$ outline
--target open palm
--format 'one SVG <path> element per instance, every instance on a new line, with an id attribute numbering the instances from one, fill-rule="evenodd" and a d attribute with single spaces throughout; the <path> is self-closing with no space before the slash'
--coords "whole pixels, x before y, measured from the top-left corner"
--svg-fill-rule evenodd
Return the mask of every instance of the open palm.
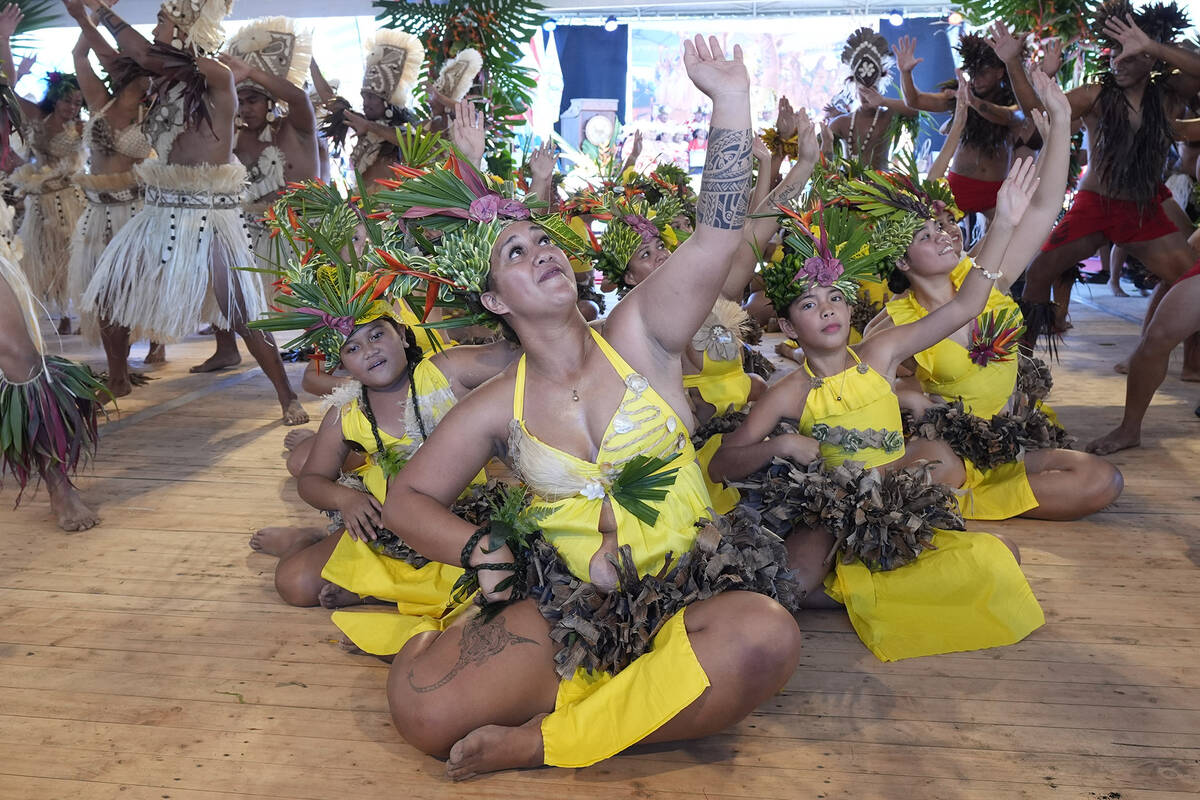
<path id="1" fill-rule="evenodd" d="M 711 98 L 724 94 L 743 94 L 749 91 L 749 76 L 743 63 L 740 45 L 735 45 L 731 59 L 727 59 L 716 37 L 712 35 L 707 42 L 698 33 L 693 40 L 684 40 L 684 62 L 687 73 L 696 88 Z"/>

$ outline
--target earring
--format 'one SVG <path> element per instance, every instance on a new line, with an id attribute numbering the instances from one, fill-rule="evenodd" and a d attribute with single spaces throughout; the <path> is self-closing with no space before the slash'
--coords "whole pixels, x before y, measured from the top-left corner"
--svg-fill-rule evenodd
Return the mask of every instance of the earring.
<path id="1" fill-rule="evenodd" d="M 265 116 L 268 123 L 273 123 L 278 119 L 278 115 L 275 107 L 271 107 L 267 112 Z"/>
<path id="2" fill-rule="evenodd" d="M 171 40 L 171 47 L 177 50 L 183 50 L 183 43 L 177 36 Z"/>

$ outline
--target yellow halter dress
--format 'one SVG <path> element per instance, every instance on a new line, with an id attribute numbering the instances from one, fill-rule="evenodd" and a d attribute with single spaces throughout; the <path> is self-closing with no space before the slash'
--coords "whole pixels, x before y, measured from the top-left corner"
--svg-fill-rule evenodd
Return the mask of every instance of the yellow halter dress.
<path id="1" fill-rule="evenodd" d="M 360 650 L 377 655 L 397 654 L 407 640 L 424 631 L 444 629 L 462 609 L 450 597 L 452 587 L 462 571 L 460 567 L 431 562 L 419 567 L 379 552 L 371 543 L 357 541 L 344 531 L 321 573 L 323 578 L 358 595 L 395 603 L 398 614 L 383 606 L 333 611 L 332 621 Z M 342 407 L 341 426 L 344 439 L 359 444 L 370 457 L 356 472 L 372 495 L 381 503 L 386 499 L 387 479 L 378 461 L 378 447 L 370 423 L 356 398 Z M 447 378 L 429 359 L 424 359 L 414 369 L 413 378 L 418 406 L 427 431 L 431 431 L 456 402 Z M 397 438 L 380 428 L 379 434 L 384 446 L 410 458 L 423 441 L 410 396 L 406 414 L 406 434 Z"/>
<path id="2" fill-rule="evenodd" d="M 1045 623 L 1043 613 L 1011 551 L 1000 540 L 990 534 L 937 529 L 932 540 L 935 549 L 923 550 L 914 562 L 888 571 L 871 571 L 860 559 L 847 564 L 838 559 L 834 570 L 825 580 L 826 593 L 846 606 L 853 627 L 869 650 L 884 661 L 1014 644 Z M 818 424 L 862 432 L 861 440 L 878 440 L 871 432 L 900 432 L 902 427 L 899 405 L 890 383 L 849 349 L 857 365 L 835 375 L 818 380 L 804 364 L 814 387 L 809 391 L 799 425 L 800 432 L 811 436 Z M 902 437 L 892 437 L 899 440 L 897 447 L 850 447 L 821 441 L 820 449 L 825 465 L 833 468 L 847 461 L 860 462 L 868 469 L 889 464 L 904 456 Z"/>
<path id="3" fill-rule="evenodd" d="M 590 580 L 590 561 L 602 544 L 599 519 L 606 499 L 611 500 L 618 546 L 629 545 L 639 575 L 657 573 L 670 553 L 680 555 L 692 549 L 696 536 L 695 522 L 708 515 L 709 496 L 683 421 L 665 400 L 593 329 L 591 335 L 627 388 L 620 404 L 609 423 L 594 461 L 582 459 L 546 444 L 529 431 L 524 419 L 525 357 L 518 361 L 508 450 L 514 471 L 535 495 L 533 506 L 550 510 L 540 523 L 544 536 L 578 579 Z M 541 723 L 546 765 L 580 768 L 612 756 L 656 730 L 697 699 L 710 684 L 690 644 L 681 610 L 658 631 L 651 649 L 616 675 L 579 670 L 568 680 L 561 681 L 554 710 Z M 664 500 L 646 502 L 659 513 L 655 524 L 646 524 L 612 497 L 612 482 L 623 464 L 638 456 L 673 459 L 663 469 L 679 468 Z"/>
<path id="4" fill-rule="evenodd" d="M 951 401 L 961 399 L 966 412 L 988 419 L 1007 410 L 1016 385 L 1018 366 L 1016 356 L 1007 361 L 997 361 L 981 366 L 972 361 L 965 347 L 948 338 L 916 354 L 917 376 L 925 392 Z M 1038 502 L 1031 488 L 1023 461 L 1014 461 L 981 471 L 970 459 L 964 458 L 967 478 L 957 493 L 961 513 L 968 519 L 997 520 L 1015 517 L 1038 506 Z M 929 314 L 910 292 L 887 302 L 886 311 L 896 325 L 909 324 Z M 1006 313 L 1017 309 L 1016 302 L 993 287 L 983 313 Z M 964 258 L 950 275 L 957 290 L 971 267 L 970 259 Z"/>
<path id="5" fill-rule="evenodd" d="M 697 390 L 704 401 L 715 407 L 714 416 L 744 409 L 749 401 L 751 382 L 743 367 L 741 338 L 738 331 L 747 313 L 736 303 L 720 297 L 716 302 L 704 324 L 693 338 L 692 347 L 702 353 L 702 372 L 683 375 L 683 387 Z M 723 439 L 723 434 L 714 434 L 697 450 L 697 457 L 716 512 L 722 514 L 729 513 L 739 503 L 740 495 L 736 489 L 711 480 L 708 468 Z"/>

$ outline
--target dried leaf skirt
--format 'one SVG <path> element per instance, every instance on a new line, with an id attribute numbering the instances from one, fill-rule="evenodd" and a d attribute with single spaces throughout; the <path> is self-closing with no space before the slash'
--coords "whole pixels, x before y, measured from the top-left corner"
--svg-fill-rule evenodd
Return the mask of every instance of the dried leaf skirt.
<path id="1" fill-rule="evenodd" d="M 79 173 L 74 178 L 86 197 L 86 207 L 76 224 L 71 242 L 71 253 L 68 270 L 69 290 L 71 298 L 82 298 L 90 284 L 101 256 L 113 238 L 136 214 L 142 208 L 142 191 L 133 172 L 96 175 Z M 90 344 L 100 342 L 100 318 L 93 312 L 81 309 L 81 333 Z M 134 339 L 142 337 L 135 331 Z"/>
<path id="2" fill-rule="evenodd" d="M 217 299 L 241 294 L 247 320 L 257 319 L 266 308 L 256 274 L 238 269 L 254 264 L 241 205 L 246 169 L 239 164 L 191 166 L 144 162 L 133 168 L 145 188 L 144 207 L 115 237 L 103 253 L 83 300 L 84 307 L 114 322 L 141 331 L 157 341 L 168 342 L 187 336 L 206 323 L 227 329 L 231 326 Z M 218 274 L 213 266 L 226 267 Z"/>
<path id="3" fill-rule="evenodd" d="M 761 511 L 765 524 L 785 534 L 794 527 L 825 527 L 838 541 L 835 566 L 825 583 L 827 594 L 846 606 L 852 625 L 867 648 L 884 661 L 1015 644 L 1044 623 L 1043 613 L 1012 553 L 1000 540 L 990 534 L 948 529 L 962 527 L 951 489 L 931 483 L 927 468 L 909 467 L 882 473 L 846 463 L 829 472 L 780 462 L 740 483 L 746 505 Z"/>
<path id="4" fill-rule="evenodd" d="M 72 298 L 69 288 L 68 269 L 71 252 L 71 238 L 77 221 L 84 209 L 84 196 L 66 176 L 49 180 L 25 196 L 25 214 L 18 232 L 24 246 L 24 253 L 21 263 L 35 296 L 47 305 L 50 312 L 57 315 L 66 314 Z"/>

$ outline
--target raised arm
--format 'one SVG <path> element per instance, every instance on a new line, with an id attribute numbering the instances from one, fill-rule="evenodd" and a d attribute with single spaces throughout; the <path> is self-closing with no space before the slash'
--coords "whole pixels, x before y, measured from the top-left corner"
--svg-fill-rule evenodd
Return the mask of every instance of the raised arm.
<path id="1" fill-rule="evenodd" d="M 10 39 L 23 18 L 23 13 L 18 5 L 10 4 L 0 10 L 0 67 L 14 89 L 18 79 L 12 55 Z M 41 119 L 43 115 L 38 105 L 27 100 L 19 95 L 16 96 L 23 115 L 28 119 Z"/>
<path id="2" fill-rule="evenodd" d="M 505 369 L 520 356 L 522 351 L 518 345 L 505 339 L 501 339 L 492 343 L 480 345 L 461 345 L 449 348 L 433 356 L 433 362 L 447 378 L 456 397 L 460 399 Z"/>
<path id="3" fill-rule="evenodd" d="M 892 48 L 897 58 L 897 64 L 901 77 L 901 87 L 903 99 L 908 106 L 919 111 L 942 112 L 949 110 L 953 93 L 948 90 L 938 93 L 921 92 L 916 86 L 913 77 L 913 71 L 918 63 L 922 63 L 924 59 L 915 57 L 916 37 L 902 36 Z"/>
<path id="4" fill-rule="evenodd" d="M 1038 184 L 1038 180 L 1032 159 L 1019 159 L 1013 166 L 998 194 L 996 212 L 990 231 L 995 238 L 985 242 L 973 267 L 963 281 L 953 299 L 916 322 L 878 331 L 859 346 L 861 357 L 884 375 L 893 375 L 902 362 L 951 335 L 982 311 L 998 274 L 992 271 L 1001 260 Z M 916 233 L 917 237 L 937 235 L 934 226 L 928 223 Z"/>
<path id="5" fill-rule="evenodd" d="M 151 43 L 122 19 L 102 0 L 84 0 L 87 6 L 95 12 L 97 22 L 108 30 L 116 42 L 120 53 L 131 58 L 144 68 L 156 73 L 162 72 L 163 64 L 151 54 Z"/>
<path id="6" fill-rule="evenodd" d="M 967 95 L 971 92 L 960 70 L 957 75 L 959 79 L 954 113 L 949 131 L 936 159 L 931 166 L 927 176 L 929 180 L 934 181 L 943 178 L 954 155 L 960 143 L 968 114 L 969 105 Z"/>
<path id="7" fill-rule="evenodd" d="M 448 129 L 451 141 L 466 158 L 472 166 L 478 168 L 481 164 L 485 153 L 486 139 L 483 114 L 470 100 L 463 100 L 455 104 L 453 118 Z"/>
<path id="8" fill-rule="evenodd" d="M 312 135 L 316 128 L 315 113 L 307 92 L 284 78 L 264 71 L 228 53 L 223 53 L 217 58 L 234 73 L 235 84 L 247 78 L 265 88 L 272 97 L 287 104 L 288 108 L 286 123 L 301 135 Z"/>
<path id="9" fill-rule="evenodd" d="M 709 474 L 713 480 L 732 481 L 741 479 L 769 465 L 775 457 L 787 458 L 805 465 L 819 456 L 819 445 L 814 439 L 798 434 L 786 434 L 767 438 L 784 418 L 798 418 L 802 412 L 807 394 L 808 380 L 802 373 L 794 373 L 772 387 L 752 405 L 749 415 L 735 431 L 724 436 L 720 447 L 710 463 Z"/>
<path id="10" fill-rule="evenodd" d="M 1169 78 L 1172 89 L 1183 98 L 1192 98 L 1200 89 L 1200 54 L 1174 45 L 1161 43 L 1153 40 L 1136 24 L 1131 15 L 1124 20 L 1113 16 L 1106 21 L 1104 32 L 1121 44 L 1120 62 L 1143 54 L 1181 70 Z"/>
<path id="11" fill-rule="evenodd" d="M 319 67 L 315 58 L 310 61 L 310 75 L 312 79 L 314 87 L 323 104 L 331 101 L 337 96 L 324 76 Z"/>
<path id="12" fill-rule="evenodd" d="M 722 289 L 722 296 L 730 300 L 741 302 L 743 292 L 752 277 L 760 256 L 779 229 L 779 218 L 775 211 L 779 205 L 787 204 L 799 196 L 811 175 L 819 151 L 814 127 L 810 120 L 804 119 L 799 125 L 797 133 L 798 157 L 792 168 L 780 183 L 753 208 L 753 215 L 766 215 L 748 220 L 744 230 L 744 242 L 735 255 L 731 268 Z"/>
<path id="13" fill-rule="evenodd" d="M 1022 111 L 1028 116 L 1032 116 L 1033 112 L 1043 108 L 1028 78 L 1023 60 L 1024 36 L 1014 36 L 1002 21 L 996 21 L 992 26 L 987 40 L 998 57 L 1005 65 L 1011 87 Z"/>
<path id="14" fill-rule="evenodd" d="M 88 107 L 95 113 L 108 104 L 111 98 L 103 81 L 97 76 L 92 68 L 88 55 L 91 50 L 87 36 L 81 33 L 74 47 L 72 53 L 75 71 L 81 92 Z"/>
<path id="15" fill-rule="evenodd" d="M 553 142 L 547 142 L 532 151 L 529 158 L 530 176 L 530 192 L 537 200 L 548 203 L 548 211 L 553 212 L 557 204 L 557 199 L 554 195 L 553 188 L 553 180 L 556 158 L 556 150 Z"/>
<path id="16" fill-rule="evenodd" d="M 707 43 L 698 34 L 694 41 L 684 41 L 686 70 L 697 88 L 712 99 L 713 106 L 706 161 L 697 202 L 697 226 L 692 236 L 658 269 L 631 291 L 609 318 L 609 325 L 636 325 L 671 358 L 677 357 L 690 342 L 717 298 L 727 278 L 733 256 L 742 243 L 749 193 L 751 139 L 748 74 L 743 64 L 740 46 L 735 46 L 731 59 L 726 59 L 715 36 Z"/>

